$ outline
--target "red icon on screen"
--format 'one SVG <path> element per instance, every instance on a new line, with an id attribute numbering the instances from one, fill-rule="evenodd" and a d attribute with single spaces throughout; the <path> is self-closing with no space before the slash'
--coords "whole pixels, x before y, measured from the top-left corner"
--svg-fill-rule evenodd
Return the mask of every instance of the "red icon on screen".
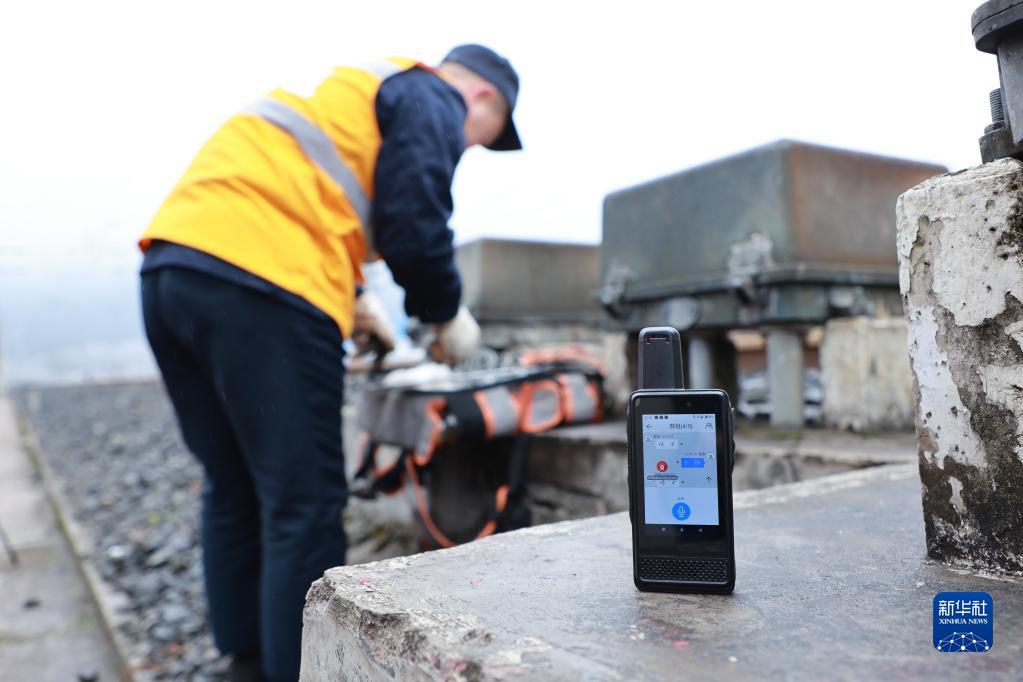
<path id="1" fill-rule="evenodd" d="M 663 473 L 667 471 L 668 466 L 667 462 L 663 461 L 659 461 L 656 465 L 657 471 Z"/>

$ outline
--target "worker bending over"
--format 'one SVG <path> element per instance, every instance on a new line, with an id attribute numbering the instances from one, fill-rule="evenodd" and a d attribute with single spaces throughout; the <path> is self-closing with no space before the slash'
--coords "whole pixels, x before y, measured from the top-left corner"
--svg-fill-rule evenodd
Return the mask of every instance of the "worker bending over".
<path id="1" fill-rule="evenodd" d="M 477 144 L 499 151 L 522 148 L 512 118 L 519 78 L 507 60 L 484 46 L 466 45 L 453 49 L 436 69 L 413 59 L 389 59 L 370 66 L 338 68 L 310 94 L 276 90 L 227 121 L 202 148 L 139 241 L 145 255 L 141 271 L 142 304 L 146 331 L 187 445 L 205 469 L 201 534 L 210 625 L 219 650 L 231 656 L 234 679 L 294 680 L 298 678 L 303 604 L 308 587 L 328 568 L 345 563 L 346 542 L 340 516 L 347 497 L 341 440 L 342 340 L 361 330 L 388 336 L 379 309 L 367 295 L 357 298 L 362 263 L 379 254 L 404 290 L 407 313 L 436 327 L 435 357 L 453 364 L 465 359 L 478 344 L 479 327 L 461 304 L 461 282 L 453 260 L 451 182 L 462 151 Z"/>

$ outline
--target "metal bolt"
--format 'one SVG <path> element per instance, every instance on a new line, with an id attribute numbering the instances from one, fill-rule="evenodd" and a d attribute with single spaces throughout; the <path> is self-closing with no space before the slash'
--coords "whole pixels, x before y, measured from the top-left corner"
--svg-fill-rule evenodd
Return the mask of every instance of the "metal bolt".
<path id="1" fill-rule="evenodd" d="M 985 133 L 989 133 L 995 130 L 1002 128 L 1005 124 L 1004 112 L 1002 102 L 1002 95 L 1001 88 L 996 88 L 990 92 L 989 99 L 992 123 L 985 127 Z"/>
<path id="2" fill-rule="evenodd" d="M 985 132 L 979 141 L 982 160 L 986 163 L 997 159 L 1009 157 L 1023 159 L 1023 0 L 989 0 L 975 10 L 971 18 L 972 35 L 977 49 L 997 56 L 1000 91 L 991 94 L 992 123 L 985 128 Z"/>

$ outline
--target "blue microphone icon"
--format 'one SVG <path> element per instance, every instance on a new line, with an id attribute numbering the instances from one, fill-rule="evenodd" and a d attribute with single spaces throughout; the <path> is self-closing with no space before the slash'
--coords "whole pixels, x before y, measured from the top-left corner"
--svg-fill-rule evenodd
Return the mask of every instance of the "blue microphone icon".
<path id="1" fill-rule="evenodd" d="M 691 513 L 691 508 L 685 502 L 677 502 L 672 508 L 672 514 L 678 521 L 684 521 L 690 517 Z"/>

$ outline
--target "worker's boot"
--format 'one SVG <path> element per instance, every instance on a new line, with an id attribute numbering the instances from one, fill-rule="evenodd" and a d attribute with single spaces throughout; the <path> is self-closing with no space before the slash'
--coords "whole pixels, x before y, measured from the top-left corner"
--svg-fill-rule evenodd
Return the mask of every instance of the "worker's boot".
<path id="1" fill-rule="evenodd" d="M 259 654 L 247 656 L 234 656 L 228 668 L 228 680 L 231 682 L 263 682 L 264 678 L 262 674 Z"/>

